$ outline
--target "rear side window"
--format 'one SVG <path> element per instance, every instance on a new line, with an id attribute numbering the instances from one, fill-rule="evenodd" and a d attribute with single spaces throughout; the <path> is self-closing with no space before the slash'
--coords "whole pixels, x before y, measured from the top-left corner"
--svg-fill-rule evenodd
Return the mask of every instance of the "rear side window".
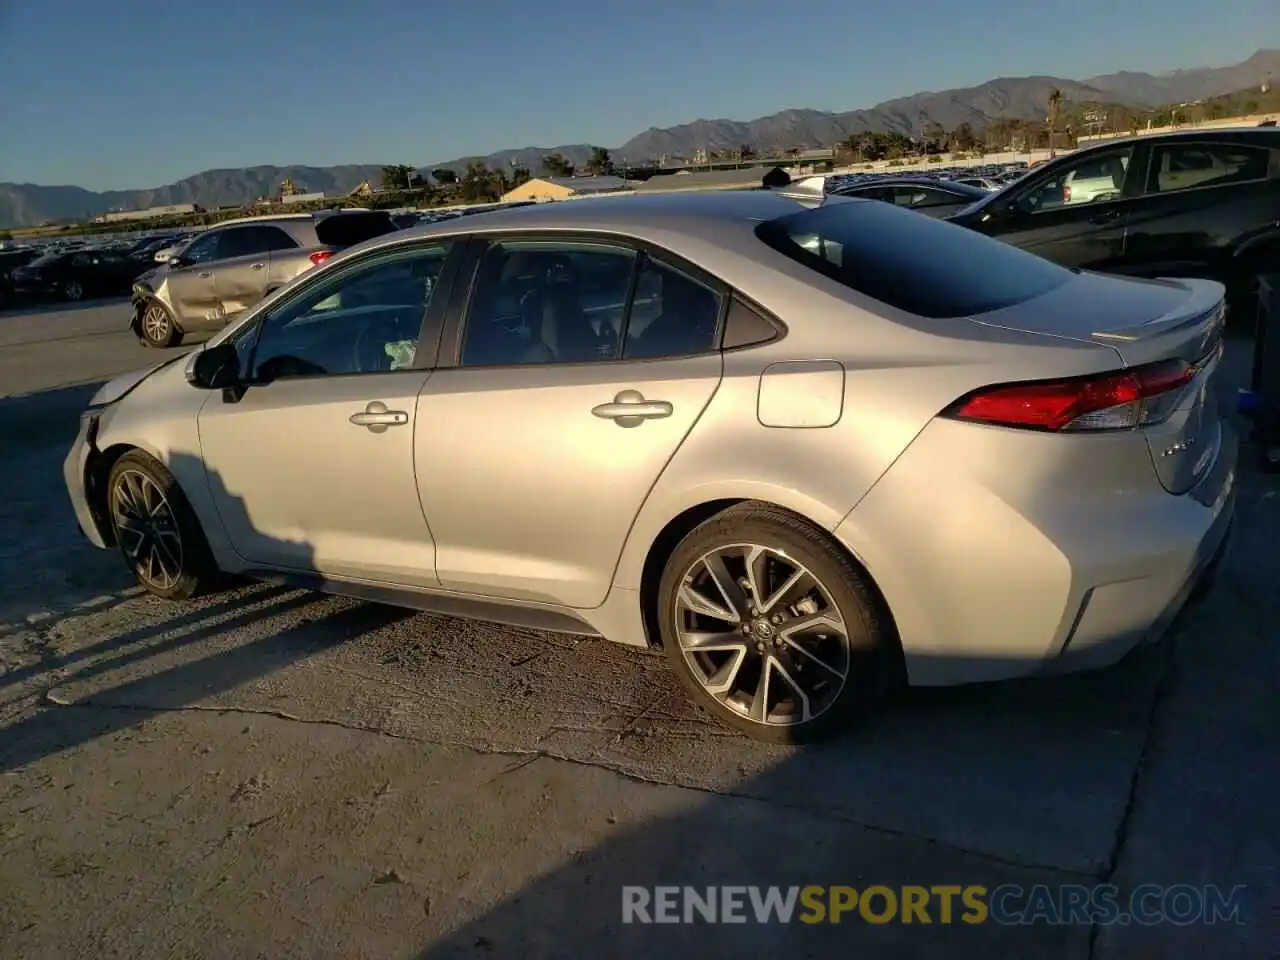
<path id="1" fill-rule="evenodd" d="M 1269 150 L 1225 144 L 1178 143 L 1155 147 L 1153 152 L 1148 181 L 1148 193 L 1164 193 L 1195 188 L 1247 182 L 1266 179 L 1268 175 Z"/>
<path id="2" fill-rule="evenodd" d="M 344 247 L 351 246 L 372 238 L 396 231 L 397 227 L 389 214 L 379 211 L 363 213 L 338 214 L 320 219 L 316 224 L 316 235 L 322 245 L 330 247 Z"/>
<path id="3" fill-rule="evenodd" d="M 966 228 L 880 203 L 842 202 L 796 213 L 761 224 L 756 230 L 759 239 L 784 255 L 845 286 L 892 307 L 927 318 L 959 318 L 993 311 L 1038 297 L 1064 284 L 1073 273 L 1041 258 Z"/>

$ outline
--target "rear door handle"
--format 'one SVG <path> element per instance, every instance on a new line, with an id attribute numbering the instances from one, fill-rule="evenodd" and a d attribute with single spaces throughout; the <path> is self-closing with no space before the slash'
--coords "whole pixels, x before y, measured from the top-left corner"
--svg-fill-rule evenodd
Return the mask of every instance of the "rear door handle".
<path id="1" fill-rule="evenodd" d="M 266 264 L 262 262 L 258 262 L 251 265 L 251 269 L 256 270 L 260 270 L 265 268 Z"/>
<path id="2" fill-rule="evenodd" d="M 374 433 L 383 433 L 391 426 L 406 425 L 409 421 L 408 412 L 388 409 L 385 403 L 378 401 L 371 401 L 364 411 L 352 414 L 348 421 L 354 425 L 365 427 Z"/>
<path id="3" fill-rule="evenodd" d="M 1121 211 L 1117 209 L 1113 209 L 1095 215 L 1089 219 L 1089 223 L 1101 225 L 1118 219 L 1121 215 Z"/>
<path id="4" fill-rule="evenodd" d="M 198 278 L 204 279 L 211 278 L 213 275 L 211 271 L 203 271 L 198 274 Z"/>
<path id="5" fill-rule="evenodd" d="M 622 427 L 634 427 L 649 419 L 665 418 L 673 414 L 673 406 L 670 402 L 658 400 L 646 400 L 641 392 L 634 390 L 625 390 L 618 393 L 612 402 L 598 405 L 592 408 L 592 415 L 604 419 L 610 419 Z"/>

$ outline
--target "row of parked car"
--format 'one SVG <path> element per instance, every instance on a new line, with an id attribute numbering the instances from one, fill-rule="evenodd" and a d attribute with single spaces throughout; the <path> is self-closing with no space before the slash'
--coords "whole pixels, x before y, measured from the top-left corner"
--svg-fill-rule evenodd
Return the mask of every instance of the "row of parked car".
<path id="1" fill-rule="evenodd" d="M 68 241 L 37 246 L 7 246 L 0 250 L 0 305 L 47 300 L 78 301 L 86 297 L 127 294 L 139 273 L 165 261 L 188 242 L 194 234 L 168 234 L 134 240 Z"/>

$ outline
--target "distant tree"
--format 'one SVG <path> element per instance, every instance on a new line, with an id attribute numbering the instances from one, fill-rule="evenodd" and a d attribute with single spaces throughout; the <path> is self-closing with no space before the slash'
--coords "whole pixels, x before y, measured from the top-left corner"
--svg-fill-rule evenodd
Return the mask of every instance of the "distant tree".
<path id="1" fill-rule="evenodd" d="M 384 190 L 406 190 L 410 188 L 415 174 L 414 168 L 407 165 L 386 165 L 381 168 L 381 185 Z"/>
<path id="2" fill-rule="evenodd" d="M 924 127 L 923 136 L 924 152 L 928 154 L 939 153 L 946 149 L 948 138 L 945 128 L 936 121 L 931 121 Z"/>
<path id="3" fill-rule="evenodd" d="M 526 167 L 517 165 L 512 168 L 510 174 L 503 177 L 504 183 L 504 192 L 513 189 L 527 182 L 532 179 L 531 173 Z"/>
<path id="4" fill-rule="evenodd" d="M 952 150 L 964 152 L 972 151 L 979 144 L 970 123 L 966 121 L 959 124 L 952 132 L 950 136 L 950 142 Z"/>
<path id="5" fill-rule="evenodd" d="M 741 144 L 738 149 L 738 156 L 740 160 L 750 160 L 756 157 L 756 151 L 748 144 Z"/>
<path id="6" fill-rule="evenodd" d="M 503 183 L 501 175 L 488 169 L 482 162 L 473 162 L 468 165 L 459 182 L 459 197 L 466 202 L 488 202 L 495 201 L 501 196 Z"/>
<path id="7" fill-rule="evenodd" d="M 1048 120 L 1049 148 L 1053 152 L 1055 144 L 1055 137 L 1061 112 L 1064 102 L 1064 97 L 1060 90 L 1056 88 L 1050 93 L 1048 100 L 1049 110 Z"/>
<path id="8" fill-rule="evenodd" d="M 570 161 L 558 152 L 554 152 L 543 157 L 542 164 L 544 170 L 551 176 L 569 177 L 573 175 L 575 167 Z"/>
<path id="9" fill-rule="evenodd" d="M 0 230 L 0 242 L 6 242 L 12 239 L 12 233 L 7 230 Z"/>
<path id="10" fill-rule="evenodd" d="M 614 166 L 609 151 L 604 147 L 592 146 L 590 156 L 585 168 L 591 173 L 597 175 L 613 174 Z"/>
<path id="11" fill-rule="evenodd" d="M 431 172 L 433 177 L 440 186 L 446 186 L 455 184 L 459 181 L 457 175 L 453 170 L 446 168 L 439 168 Z"/>

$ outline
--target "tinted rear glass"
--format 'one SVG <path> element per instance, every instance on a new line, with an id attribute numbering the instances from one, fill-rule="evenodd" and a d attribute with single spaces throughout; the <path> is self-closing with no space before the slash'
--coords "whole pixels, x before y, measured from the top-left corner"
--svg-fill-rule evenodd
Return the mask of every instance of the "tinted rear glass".
<path id="1" fill-rule="evenodd" d="M 955 318 L 985 313 L 1041 296 L 1068 281 L 1073 273 L 1045 260 L 968 229 L 888 204 L 871 201 L 845 201 L 826 205 L 762 223 L 755 232 L 762 241 L 792 259 L 856 291 L 888 305 L 927 318 Z"/>
<path id="2" fill-rule="evenodd" d="M 318 221 L 316 227 L 316 234 L 321 244 L 333 247 L 347 247 L 384 234 L 396 231 L 396 226 L 390 215 L 384 212 L 364 212 L 329 216 Z"/>

